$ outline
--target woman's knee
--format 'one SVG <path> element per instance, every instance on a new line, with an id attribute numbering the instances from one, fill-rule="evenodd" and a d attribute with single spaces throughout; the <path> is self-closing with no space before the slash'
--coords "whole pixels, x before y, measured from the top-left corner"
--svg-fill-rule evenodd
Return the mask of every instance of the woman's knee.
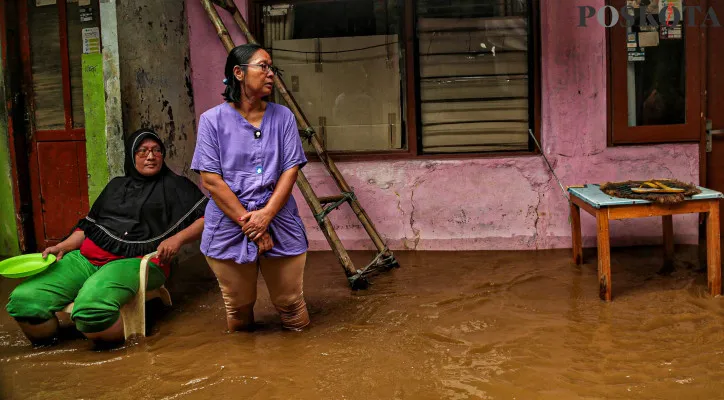
<path id="1" fill-rule="evenodd" d="M 77 295 L 71 318 L 75 323 L 78 330 L 83 333 L 95 333 L 103 331 L 111 327 L 120 317 L 120 307 L 135 296 L 135 293 L 132 289 L 118 283 L 118 279 L 97 279 L 104 277 L 100 275 L 96 275 L 85 283 Z"/>
<path id="2" fill-rule="evenodd" d="M 75 323 L 78 330 L 83 333 L 96 333 L 104 331 L 114 325 L 120 318 L 120 308 L 112 304 L 105 302 L 98 298 L 92 299 L 85 299 L 79 296 L 76 300 L 71 317 Z"/>
<path id="3" fill-rule="evenodd" d="M 27 280 L 14 289 L 11 294 L 6 309 L 10 316 L 20 321 L 24 321 L 32 323 L 38 323 L 52 319 L 55 315 L 51 309 L 53 304 L 44 297 L 38 295 L 36 288 L 26 284 Z"/>
<path id="4" fill-rule="evenodd" d="M 240 285 L 236 282 L 231 282 L 219 279 L 219 284 L 226 310 L 227 319 L 242 320 L 253 319 L 253 310 L 256 300 L 256 291 L 252 289 L 247 288 L 247 284 Z"/>
<path id="5" fill-rule="evenodd" d="M 285 297 L 277 299 L 273 302 L 275 307 L 280 315 L 283 326 L 288 329 L 297 330 L 304 328 L 310 323 L 310 320 L 306 303 L 302 294 L 292 297 Z"/>
<path id="6" fill-rule="evenodd" d="M 83 332 L 88 339 L 92 340 L 98 344 L 104 343 L 107 344 L 117 344 L 125 341 L 125 336 L 124 331 L 123 320 L 120 316 L 110 327 L 105 329 L 101 331 L 93 332 Z"/>
<path id="7" fill-rule="evenodd" d="M 249 301 L 248 299 L 228 297 L 224 297 L 227 319 L 240 320 L 253 320 L 253 311 L 255 303 L 255 300 Z"/>

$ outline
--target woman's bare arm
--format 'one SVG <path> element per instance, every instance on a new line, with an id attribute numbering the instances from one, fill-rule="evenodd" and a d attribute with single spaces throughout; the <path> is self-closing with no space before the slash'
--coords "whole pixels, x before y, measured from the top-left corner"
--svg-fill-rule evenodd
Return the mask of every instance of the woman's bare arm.
<path id="1" fill-rule="evenodd" d="M 63 256 L 69 252 L 79 249 L 81 245 L 85 239 L 85 233 L 81 230 L 77 230 L 70 235 L 67 239 L 56 245 L 47 248 L 43 251 L 42 256 L 45 260 L 49 254 L 54 254 L 59 261 Z"/>
<path id="2" fill-rule="evenodd" d="M 238 219 L 247 213 L 247 211 L 233 192 L 220 175 L 214 173 L 201 171 L 201 179 L 203 187 L 210 193 L 214 201 L 226 216 L 238 223 Z"/>
<path id="3" fill-rule="evenodd" d="M 199 218 L 191 225 L 169 238 L 160 243 L 159 247 L 157 249 L 157 257 L 164 263 L 168 263 L 178 252 L 183 245 L 190 243 L 201 238 L 204 226 L 204 218 Z"/>

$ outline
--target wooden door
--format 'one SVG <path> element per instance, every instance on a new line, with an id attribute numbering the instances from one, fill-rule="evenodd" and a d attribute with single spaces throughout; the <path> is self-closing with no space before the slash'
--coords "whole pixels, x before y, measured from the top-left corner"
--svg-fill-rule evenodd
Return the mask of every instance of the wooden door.
<path id="1" fill-rule="evenodd" d="M 28 148 L 30 188 L 32 194 L 33 222 L 36 241 L 39 249 L 55 244 L 68 235 L 73 227 L 88 211 L 88 195 L 81 66 L 82 44 L 80 18 L 80 9 L 78 3 L 64 0 L 19 0 L 18 9 L 21 32 L 21 49 L 24 79 L 23 86 L 26 102 L 26 129 Z"/>
<path id="2" fill-rule="evenodd" d="M 707 170 L 706 174 L 708 187 L 718 191 L 724 192 L 724 68 L 724 27 L 708 27 L 707 54 L 707 117 L 710 122 L 710 135 L 711 151 L 707 153 Z M 719 17 L 724 16 L 724 1 L 710 1 L 709 5 Z"/>

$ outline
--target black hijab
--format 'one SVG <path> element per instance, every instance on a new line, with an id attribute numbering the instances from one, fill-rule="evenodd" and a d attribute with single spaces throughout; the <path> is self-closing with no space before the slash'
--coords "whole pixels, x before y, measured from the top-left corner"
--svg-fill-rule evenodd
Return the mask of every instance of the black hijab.
<path id="1" fill-rule="evenodd" d="M 176 174 L 168 168 L 164 162 L 159 173 L 149 177 L 141 175 L 135 167 L 135 152 L 144 140 L 150 138 L 157 142 L 165 155 L 165 147 L 159 137 L 150 130 L 143 129 L 133 133 L 125 142 L 125 176 L 115 178 L 109 182 L 92 206 L 88 216 L 78 222 L 77 227 L 83 230 L 86 236 L 103 249 L 117 255 L 127 257 L 136 257 L 155 251 L 161 242 L 186 228 L 204 215 L 207 199 L 195 184 L 187 178 Z"/>

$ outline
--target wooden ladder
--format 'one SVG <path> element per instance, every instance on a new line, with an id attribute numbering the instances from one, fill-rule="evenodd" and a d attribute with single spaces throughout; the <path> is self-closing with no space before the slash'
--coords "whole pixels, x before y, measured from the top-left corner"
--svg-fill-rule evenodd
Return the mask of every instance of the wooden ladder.
<path id="1" fill-rule="evenodd" d="M 279 75 L 275 74 L 274 79 L 275 86 L 294 114 L 300 126 L 300 135 L 313 146 L 320 160 L 335 182 L 341 193 L 333 196 L 318 197 L 304 174 L 300 169 L 297 180 L 297 184 L 334 253 L 342 265 L 350 285 L 354 289 L 366 288 L 369 284 L 368 277 L 380 272 L 399 266 L 393 254 L 384 243 L 369 217 L 359 202 L 354 193 L 319 140 L 314 130 L 301 110 Z M 363 268 L 357 269 L 342 244 L 327 215 L 344 203 L 348 203 L 378 250 L 377 254 L 370 263 Z M 231 51 L 235 46 L 223 22 L 219 16 L 214 4 L 229 12 L 246 37 L 249 44 L 258 44 L 250 31 L 246 22 L 232 0 L 200 0 L 215 28 L 227 52 Z"/>

